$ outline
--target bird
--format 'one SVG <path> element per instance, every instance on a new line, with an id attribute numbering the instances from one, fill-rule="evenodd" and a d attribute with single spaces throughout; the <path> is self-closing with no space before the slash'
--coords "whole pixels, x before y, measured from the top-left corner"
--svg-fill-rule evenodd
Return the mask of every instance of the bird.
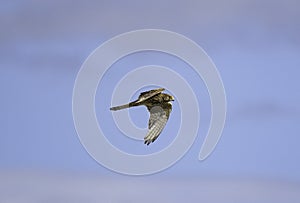
<path id="1" fill-rule="evenodd" d="M 171 95 L 165 93 L 161 93 L 166 89 L 164 88 L 159 88 L 151 90 L 140 93 L 138 99 L 134 101 L 127 104 L 113 107 L 110 108 L 111 111 L 116 111 L 131 107 L 142 106 L 142 105 L 146 106 L 150 114 L 149 120 L 148 123 L 148 131 L 145 137 L 144 138 L 144 144 L 148 145 L 156 140 L 161 133 L 165 126 L 169 118 L 170 114 L 172 110 L 172 103 L 170 102 L 174 101 L 174 97 Z"/>

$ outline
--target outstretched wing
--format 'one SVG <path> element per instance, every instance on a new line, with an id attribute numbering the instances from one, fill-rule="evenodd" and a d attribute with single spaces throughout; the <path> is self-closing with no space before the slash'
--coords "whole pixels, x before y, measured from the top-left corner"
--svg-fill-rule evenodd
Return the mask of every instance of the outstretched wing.
<path id="1" fill-rule="evenodd" d="M 140 94 L 138 99 L 134 101 L 127 104 L 113 107 L 110 108 L 110 110 L 115 111 L 127 108 L 134 106 L 144 105 L 143 104 L 144 101 L 149 99 L 154 96 L 161 93 L 161 92 L 165 90 L 164 88 L 159 88 L 157 89 L 152 90 L 144 92 L 143 92 Z"/>
<path id="2" fill-rule="evenodd" d="M 155 106 L 150 109 L 150 116 L 148 126 L 149 130 L 147 134 L 144 139 L 144 143 L 148 145 L 156 140 L 159 135 L 160 135 L 166 124 L 168 120 L 170 113 L 172 109 L 172 105 L 169 103 L 167 103 L 162 106 Z"/>
<path id="3" fill-rule="evenodd" d="M 156 95 L 161 93 L 161 92 L 165 90 L 164 88 L 157 88 L 159 89 L 149 90 L 151 91 L 142 92 L 139 96 L 139 98 L 133 103 L 138 104 L 145 101 L 146 100 L 147 100 Z"/>
<path id="4" fill-rule="evenodd" d="M 111 106 L 110 110 L 115 111 L 123 109 L 128 108 L 130 107 L 130 103 L 128 104 L 123 105 L 112 107 Z"/>

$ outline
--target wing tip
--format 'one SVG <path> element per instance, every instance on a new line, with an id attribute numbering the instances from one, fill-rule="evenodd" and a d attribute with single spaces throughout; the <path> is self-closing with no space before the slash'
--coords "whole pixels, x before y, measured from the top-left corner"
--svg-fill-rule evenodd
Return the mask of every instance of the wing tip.
<path id="1" fill-rule="evenodd" d="M 159 136 L 156 137 L 147 139 L 145 138 L 144 144 L 148 145 L 147 146 L 155 141 L 158 137 Z"/>
<path id="2" fill-rule="evenodd" d="M 110 110 L 112 111 L 114 111 L 119 110 L 115 107 L 111 107 Z"/>
<path id="3" fill-rule="evenodd" d="M 130 106 L 130 104 L 126 104 L 124 105 L 112 107 L 110 109 L 111 111 L 115 111 L 127 108 L 131 107 Z"/>
<path id="4" fill-rule="evenodd" d="M 145 139 L 144 144 L 147 144 L 145 145 L 150 146 L 148 145 L 154 141 L 151 139 Z"/>

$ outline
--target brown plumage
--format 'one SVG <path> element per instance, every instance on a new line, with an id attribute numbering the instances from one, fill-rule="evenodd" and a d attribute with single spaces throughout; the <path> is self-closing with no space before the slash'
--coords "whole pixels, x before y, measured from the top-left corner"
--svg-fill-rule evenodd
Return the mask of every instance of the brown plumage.
<path id="1" fill-rule="evenodd" d="M 172 105 L 171 101 L 175 101 L 173 96 L 168 94 L 162 93 L 165 89 L 163 88 L 159 88 L 153 90 L 147 91 L 140 94 L 138 99 L 128 104 L 123 105 L 110 108 L 110 110 L 114 111 L 132 107 L 136 106 L 145 105 L 150 113 L 150 116 L 148 126 L 149 131 L 148 132 L 144 139 L 144 143 L 148 145 L 156 140 L 157 138 L 161 133 L 167 122 L 169 117 L 172 110 Z"/>

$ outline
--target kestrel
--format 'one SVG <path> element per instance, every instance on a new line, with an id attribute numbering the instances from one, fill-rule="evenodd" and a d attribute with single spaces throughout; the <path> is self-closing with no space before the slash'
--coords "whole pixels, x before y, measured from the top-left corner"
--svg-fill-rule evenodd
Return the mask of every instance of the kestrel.
<path id="1" fill-rule="evenodd" d="M 127 104 L 110 108 L 110 110 L 115 111 L 136 106 L 145 105 L 147 108 L 150 114 L 150 116 L 148 124 L 148 128 L 149 130 L 147 134 L 144 138 L 144 143 L 148 145 L 156 140 L 157 138 L 161 133 L 167 122 L 169 117 L 172 110 L 172 105 L 171 101 L 174 101 L 174 97 L 168 94 L 162 93 L 165 89 L 163 88 L 159 88 L 157 89 L 152 90 L 144 92 L 143 92 L 139 95 L 138 99 L 134 101 Z"/>

